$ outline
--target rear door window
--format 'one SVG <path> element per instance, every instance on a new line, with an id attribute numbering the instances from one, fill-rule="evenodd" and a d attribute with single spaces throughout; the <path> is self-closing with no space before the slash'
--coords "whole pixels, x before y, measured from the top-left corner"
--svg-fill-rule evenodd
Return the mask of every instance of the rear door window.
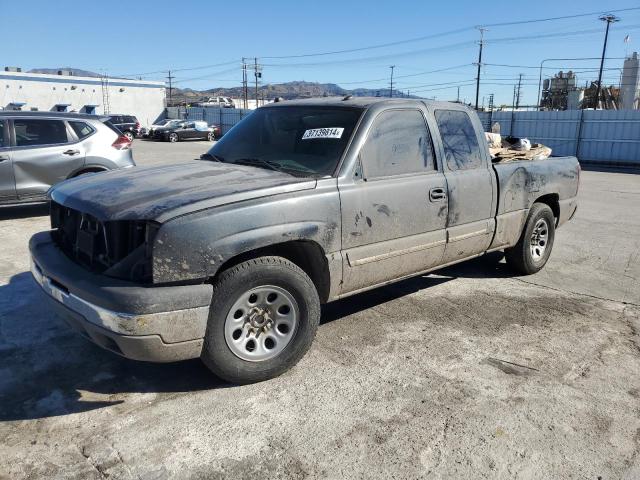
<path id="1" fill-rule="evenodd" d="M 84 122 L 76 121 L 70 121 L 69 123 L 73 130 L 76 134 L 80 140 L 84 139 L 93 133 L 93 128 L 88 124 Z"/>
<path id="2" fill-rule="evenodd" d="M 447 165 L 452 170 L 463 170 L 479 168 L 482 166 L 482 156 L 478 140 L 476 131 L 468 114 L 464 111 L 444 110 L 436 110 L 435 115 L 436 121 L 442 138 Z"/>
<path id="3" fill-rule="evenodd" d="M 393 175 L 431 171 L 435 169 L 434 157 L 431 138 L 422 113 L 417 110 L 390 110 L 382 113 L 376 118 L 361 152 L 361 157 L 364 163 L 366 176 L 369 178 L 384 177 Z"/>
<path id="4" fill-rule="evenodd" d="M 47 145 L 64 144 L 69 142 L 65 122 L 58 120 L 32 119 L 14 119 L 14 126 L 16 141 L 16 146 L 20 147 L 25 146 L 36 146 Z"/>

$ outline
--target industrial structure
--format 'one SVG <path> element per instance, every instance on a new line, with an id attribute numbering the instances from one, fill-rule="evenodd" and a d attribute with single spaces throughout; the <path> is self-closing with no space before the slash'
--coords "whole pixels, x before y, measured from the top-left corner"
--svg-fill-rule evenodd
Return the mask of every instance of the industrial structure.
<path id="1" fill-rule="evenodd" d="M 631 57 L 627 58 L 624 62 L 621 84 L 621 100 L 622 108 L 627 110 L 636 109 L 640 109 L 640 60 L 637 52 L 634 52 Z"/>
<path id="2" fill-rule="evenodd" d="M 165 105 L 165 82 L 157 82 L 104 77 L 76 76 L 69 70 L 59 70 L 57 74 L 47 74 L 24 72 L 15 67 L 6 67 L 0 74 L 0 109 L 9 110 L 73 112 L 92 114 L 122 114 L 135 115 L 143 125 L 150 125 L 163 113 Z"/>
<path id="3" fill-rule="evenodd" d="M 544 80 L 541 103 L 541 107 L 547 110 L 564 110 L 568 109 L 568 103 L 569 93 L 576 90 L 576 76 L 571 70 L 565 74 L 561 71 L 552 78 Z"/>
<path id="4" fill-rule="evenodd" d="M 561 71 L 553 77 L 543 81 L 543 85 L 540 106 L 541 110 L 572 110 L 592 108 L 607 110 L 634 110 L 640 108 L 640 59 L 636 51 L 631 56 L 625 59 L 619 85 L 603 85 L 599 88 L 598 81 L 588 81 L 580 88 L 575 73 L 571 71 L 565 73 Z"/>

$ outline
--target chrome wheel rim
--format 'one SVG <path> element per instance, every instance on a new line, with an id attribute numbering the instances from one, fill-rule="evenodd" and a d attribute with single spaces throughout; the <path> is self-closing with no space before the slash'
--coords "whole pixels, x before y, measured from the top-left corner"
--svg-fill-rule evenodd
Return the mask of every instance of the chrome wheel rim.
<path id="1" fill-rule="evenodd" d="M 169 137 L 170 142 L 177 142 L 178 139 L 177 134 L 171 134 Z"/>
<path id="2" fill-rule="evenodd" d="M 539 219 L 536 223 L 532 232 L 530 243 L 530 250 L 532 258 L 536 262 L 540 261 L 543 257 L 548 245 L 549 233 L 549 228 L 546 219 Z"/>
<path id="3" fill-rule="evenodd" d="M 276 286 L 267 285 L 258 287 L 248 290 L 239 296 L 227 314 L 224 329 L 225 340 L 232 353 L 243 360 L 255 362 L 264 361 L 274 358 L 282 352 L 292 340 L 298 327 L 299 311 L 298 305 L 292 294 L 283 288 Z"/>
<path id="4" fill-rule="evenodd" d="M 208 139 L 209 141 L 213 141 L 214 139 L 214 135 L 213 133 L 209 133 L 208 135 Z"/>

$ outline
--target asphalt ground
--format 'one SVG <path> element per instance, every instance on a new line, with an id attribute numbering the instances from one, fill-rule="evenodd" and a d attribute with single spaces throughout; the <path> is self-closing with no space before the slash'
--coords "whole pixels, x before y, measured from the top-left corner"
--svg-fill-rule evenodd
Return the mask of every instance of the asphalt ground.
<path id="1" fill-rule="evenodd" d="M 113 478 L 154 480 L 172 478 L 528 478 L 633 479 L 640 476 L 640 175 L 583 171 L 577 216 L 557 232 L 554 249 L 547 267 L 535 276 L 515 277 L 497 253 L 327 305 L 314 345 L 299 365 L 278 379 L 242 387 L 225 384 L 211 375 L 198 360 L 160 366 L 126 360 L 98 348 L 70 330 L 53 313 L 30 275 L 27 242 L 31 235 L 49 227 L 44 207 L 17 207 L 0 209 L 0 479 L 41 478 Z M 168 144 L 135 140 L 134 157 L 140 165 L 190 161 L 208 149 L 208 142 Z"/>

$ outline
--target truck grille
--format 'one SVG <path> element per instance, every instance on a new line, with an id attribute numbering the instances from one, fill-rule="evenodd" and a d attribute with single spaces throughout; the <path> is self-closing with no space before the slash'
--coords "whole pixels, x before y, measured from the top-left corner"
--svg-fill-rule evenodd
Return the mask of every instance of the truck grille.
<path id="1" fill-rule="evenodd" d="M 69 258 L 93 272 L 100 273 L 117 278 L 142 282 L 150 281 L 151 276 L 151 240 L 157 229 L 155 224 L 144 221 L 130 221 L 132 220 L 102 222 L 88 214 L 51 202 L 51 223 L 54 241 Z"/>

